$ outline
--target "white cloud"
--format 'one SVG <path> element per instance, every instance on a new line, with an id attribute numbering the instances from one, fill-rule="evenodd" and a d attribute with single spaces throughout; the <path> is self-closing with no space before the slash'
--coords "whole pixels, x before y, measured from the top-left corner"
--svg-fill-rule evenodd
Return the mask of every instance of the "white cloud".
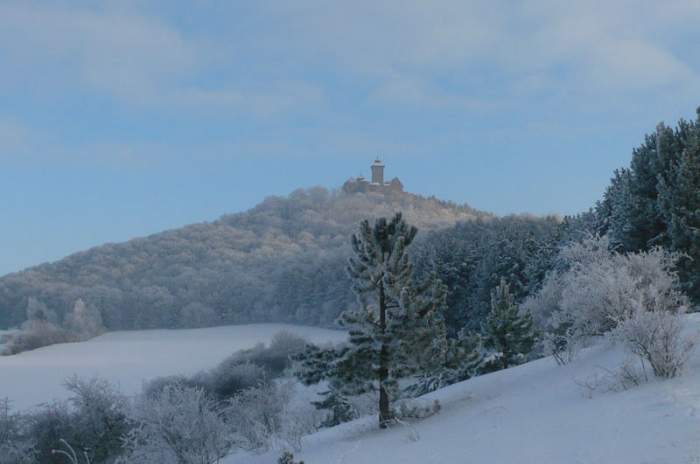
<path id="1" fill-rule="evenodd" d="M 0 4 L 0 48 L 9 59 L 4 65 L 11 69 L 13 65 L 49 75 L 56 81 L 63 79 L 65 84 L 75 81 L 81 85 L 122 98 L 134 100 L 149 98 L 162 83 L 180 78 L 193 68 L 195 61 L 195 48 L 175 31 L 157 19 L 122 12 L 92 9 L 50 6 L 42 3 L 10 1 Z"/>
<path id="2" fill-rule="evenodd" d="M 21 83 L 27 78 L 38 79 L 47 94 L 67 88 L 97 92 L 131 105 L 142 106 L 228 109 L 260 116 L 267 116 L 322 102 L 322 94 L 318 88 L 303 82 L 290 82 L 283 76 L 277 76 L 275 80 L 255 87 L 240 85 L 232 75 L 217 86 L 197 85 L 197 78 L 217 72 L 208 68 L 214 55 L 219 54 L 235 64 L 236 56 L 225 50 L 225 42 L 197 40 L 184 34 L 164 19 L 141 13 L 131 4 L 99 3 L 92 7 L 69 3 L 50 3 L 26 1 L 0 2 L 0 57 L 4 57 L 4 79 Z"/>
<path id="3" fill-rule="evenodd" d="M 0 84 L 36 79 L 35 91 L 61 95 L 64 89 L 93 91 L 141 109 L 144 105 L 161 109 L 221 111 L 258 117 L 324 109 L 331 94 L 341 91 L 334 76 L 349 76 L 372 102 L 379 104 L 406 104 L 421 108 L 479 111 L 533 98 L 594 100 L 611 96 L 636 98 L 663 88 L 695 97 L 700 86 L 700 63 L 693 62 L 688 37 L 699 37 L 700 2 L 673 0 L 661 4 L 628 0 L 593 0 L 588 2 L 484 0 L 359 0 L 352 2 L 328 2 L 321 0 L 296 0 L 292 2 L 258 2 L 247 7 L 248 15 L 242 19 L 230 4 L 213 8 L 210 2 L 179 6 L 166 1 L 147 10 L 140 1 L 85 2 L 49 2 L 10 0 L 0 3 Z M 200 8 L 195 27 L 174 23 L 177 8 Z M 230 27 L 208 28 L 208 15 L 216 12 Z"/>
<path id="4" fill-rule="evenodd" d="M 614 0 L 585 2 L 563 2 L 556 0 L 537 0 L 518 2 L 503 0 L 473 1 L 439 0 L 428 2 L 416 0 L 361 0 L 342 4 L 311 0 L 300 0 L 277 8 L 273 12 L 287 28 L 281 30 L 279 47 L 308 55 L 311 63 L 329 60 L 347 71 L 367 76 L 375 80 L 379 89 L 373 96 L 395 100 L 400 97 L 409 102 L 433 102 L 439 107 L 444 100 L 465 98 L 470 95 L 469 88 L 456 92 L 439 89 L 440 82 L 456 74 L 469 83 L 469 77 L 489 71 L 501 77 L 508 92 L 494 98 L 511 99 L 540 81 L 575 88 L 576 93 L 588 96 L 646 91 L 670 85 L 692 90 L 700 84 L 698 64 L 684 61 L 677 49 L 683 46 L 676 38 L 681 34 L 698 38 L 697 21 L 700 17 L 700 3 L 692 0 L 660 3 Z"/>

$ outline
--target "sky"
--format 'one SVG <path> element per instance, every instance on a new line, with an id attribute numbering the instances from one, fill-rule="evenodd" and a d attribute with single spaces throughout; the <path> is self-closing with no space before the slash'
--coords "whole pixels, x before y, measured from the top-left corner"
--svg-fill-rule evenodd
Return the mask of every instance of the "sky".
<path id="1" fill-rule="evenodd" d="M 375 156 L 385 160 L 388 177 L 398 176 L 411 192 L 442 198 L 496 213 L 570 214 L 588 209 L 601 196 L 614 169 L 628 164 L 633 148 L 662 121 L 672 125 L 680 118 L 693 119 L 700 102 L 700 3 L 695 0 L 656 2 L 619 0 L 566 2 L 555 0 L 433 0 L 274 1 L 0 0 L 0 276 L 106 242 L 116 242 L 248 209 L 270 195 L 285 195 L 299 187 L 339 187 L 349 176 L 366 175 Z"/>

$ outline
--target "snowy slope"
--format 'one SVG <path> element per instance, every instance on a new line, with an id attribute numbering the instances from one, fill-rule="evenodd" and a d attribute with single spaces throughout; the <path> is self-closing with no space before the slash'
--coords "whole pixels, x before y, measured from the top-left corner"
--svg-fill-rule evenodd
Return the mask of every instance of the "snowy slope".
<path id="1" fill-rule="evenodd" d="M 157 330 L 109 333 L 86 342 L 56 345 L 12 356 L 0 357 L 0 398 L 8 397 L 18 410 L 67 396 L 62 384 L 67 377 L 74 374 L 84 377 L 100 376 L 114 382 L 126 393 L 130 394 L 139 391 L 144 380 L 160 376 L 178 374 L 191 374 L 203 369 L 211 368 L 235 351 L 252 347 L 258 343 L 270 341 L 274 334 L 284 330 L 300 335 L 313 342 L 338 342 L 345 338 L 345 332 L 308 327 L 280 324 L 254 324 L 189 330 Z"/>
<path id="2" fill-rule="evenodd" d="M 700 464 L 700 353 L 695 353 L 683 378 L 666 381 L 655 381 L 632 390 L 621 392 L 596 393 L 590 399 L 579 384 L 605 368 L 615 368 L 626 357 L 618 349 L 604 342 L 586 351 L 571 366 L 559 367 L 549 358 L 456 384 L 427 396 L 428 400 L 439 399 L 443 407 L 442 413 L 410 426 L 398 426 L 387 431 L 378 431 L 375 417 L 366 418 L 307 437 L 304 450 L 296 455 L 308 464 L 517 464 Z M 232 456 L 225 464 L 247 463 L 254 464 L 274 463 L 276 455 L 271 454 L 254 457 Z M 700 328 L 700 318 L 692 316 L 693 330 Z"/>

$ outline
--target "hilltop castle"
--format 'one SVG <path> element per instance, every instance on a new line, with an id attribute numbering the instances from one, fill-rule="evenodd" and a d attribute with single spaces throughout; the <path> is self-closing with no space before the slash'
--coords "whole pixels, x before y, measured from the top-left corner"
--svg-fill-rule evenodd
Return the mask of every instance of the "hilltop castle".
<path id="1" fill-rule="evenodd" d="M 368 180 L 361 176 L 356 178 L 350 178 L 343 186 L 343 191 L 347 193 L 370 192 L 387 193 L 391 193 L 395 192 L 399 193 L 403 192 L 403 185 L 399 179 L 395 177 L 389 182 L 384 182 L 384 172 L 385 164 L 377 158 L 371 166 L 371 181 Z"/>

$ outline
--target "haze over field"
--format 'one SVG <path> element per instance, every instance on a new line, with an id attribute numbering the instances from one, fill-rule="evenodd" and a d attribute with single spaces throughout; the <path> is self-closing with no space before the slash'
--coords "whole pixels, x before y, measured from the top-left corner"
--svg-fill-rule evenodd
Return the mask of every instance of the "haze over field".
<path id="1" fill-rule="evenodd" d="M 0 357 L 0 369 L 3 379 L 0 395 L 12 399 L 13 407 L 24 410 L 54 400 L 66 398 L 70 393 L 63 386 L 66 380 L 75 375 L 87 379 L 99 377 L 114 383 L 125 393 L 131 395 L 138 393 L 145 382 L 161 376 L 192 375 L 200 371 L 210 369 L 235 352 L 252 348 L 261 343 L 268 344 L 275 334 L 284 331 L 301 336 L 314 343 L 338 343 L 346 338 L 346 332 L 280 324 L 259 324 L 176 331 L 158 330 L 148 331 L 114 332 L 80 343 L 57 345 L 9 357 Z"/>

